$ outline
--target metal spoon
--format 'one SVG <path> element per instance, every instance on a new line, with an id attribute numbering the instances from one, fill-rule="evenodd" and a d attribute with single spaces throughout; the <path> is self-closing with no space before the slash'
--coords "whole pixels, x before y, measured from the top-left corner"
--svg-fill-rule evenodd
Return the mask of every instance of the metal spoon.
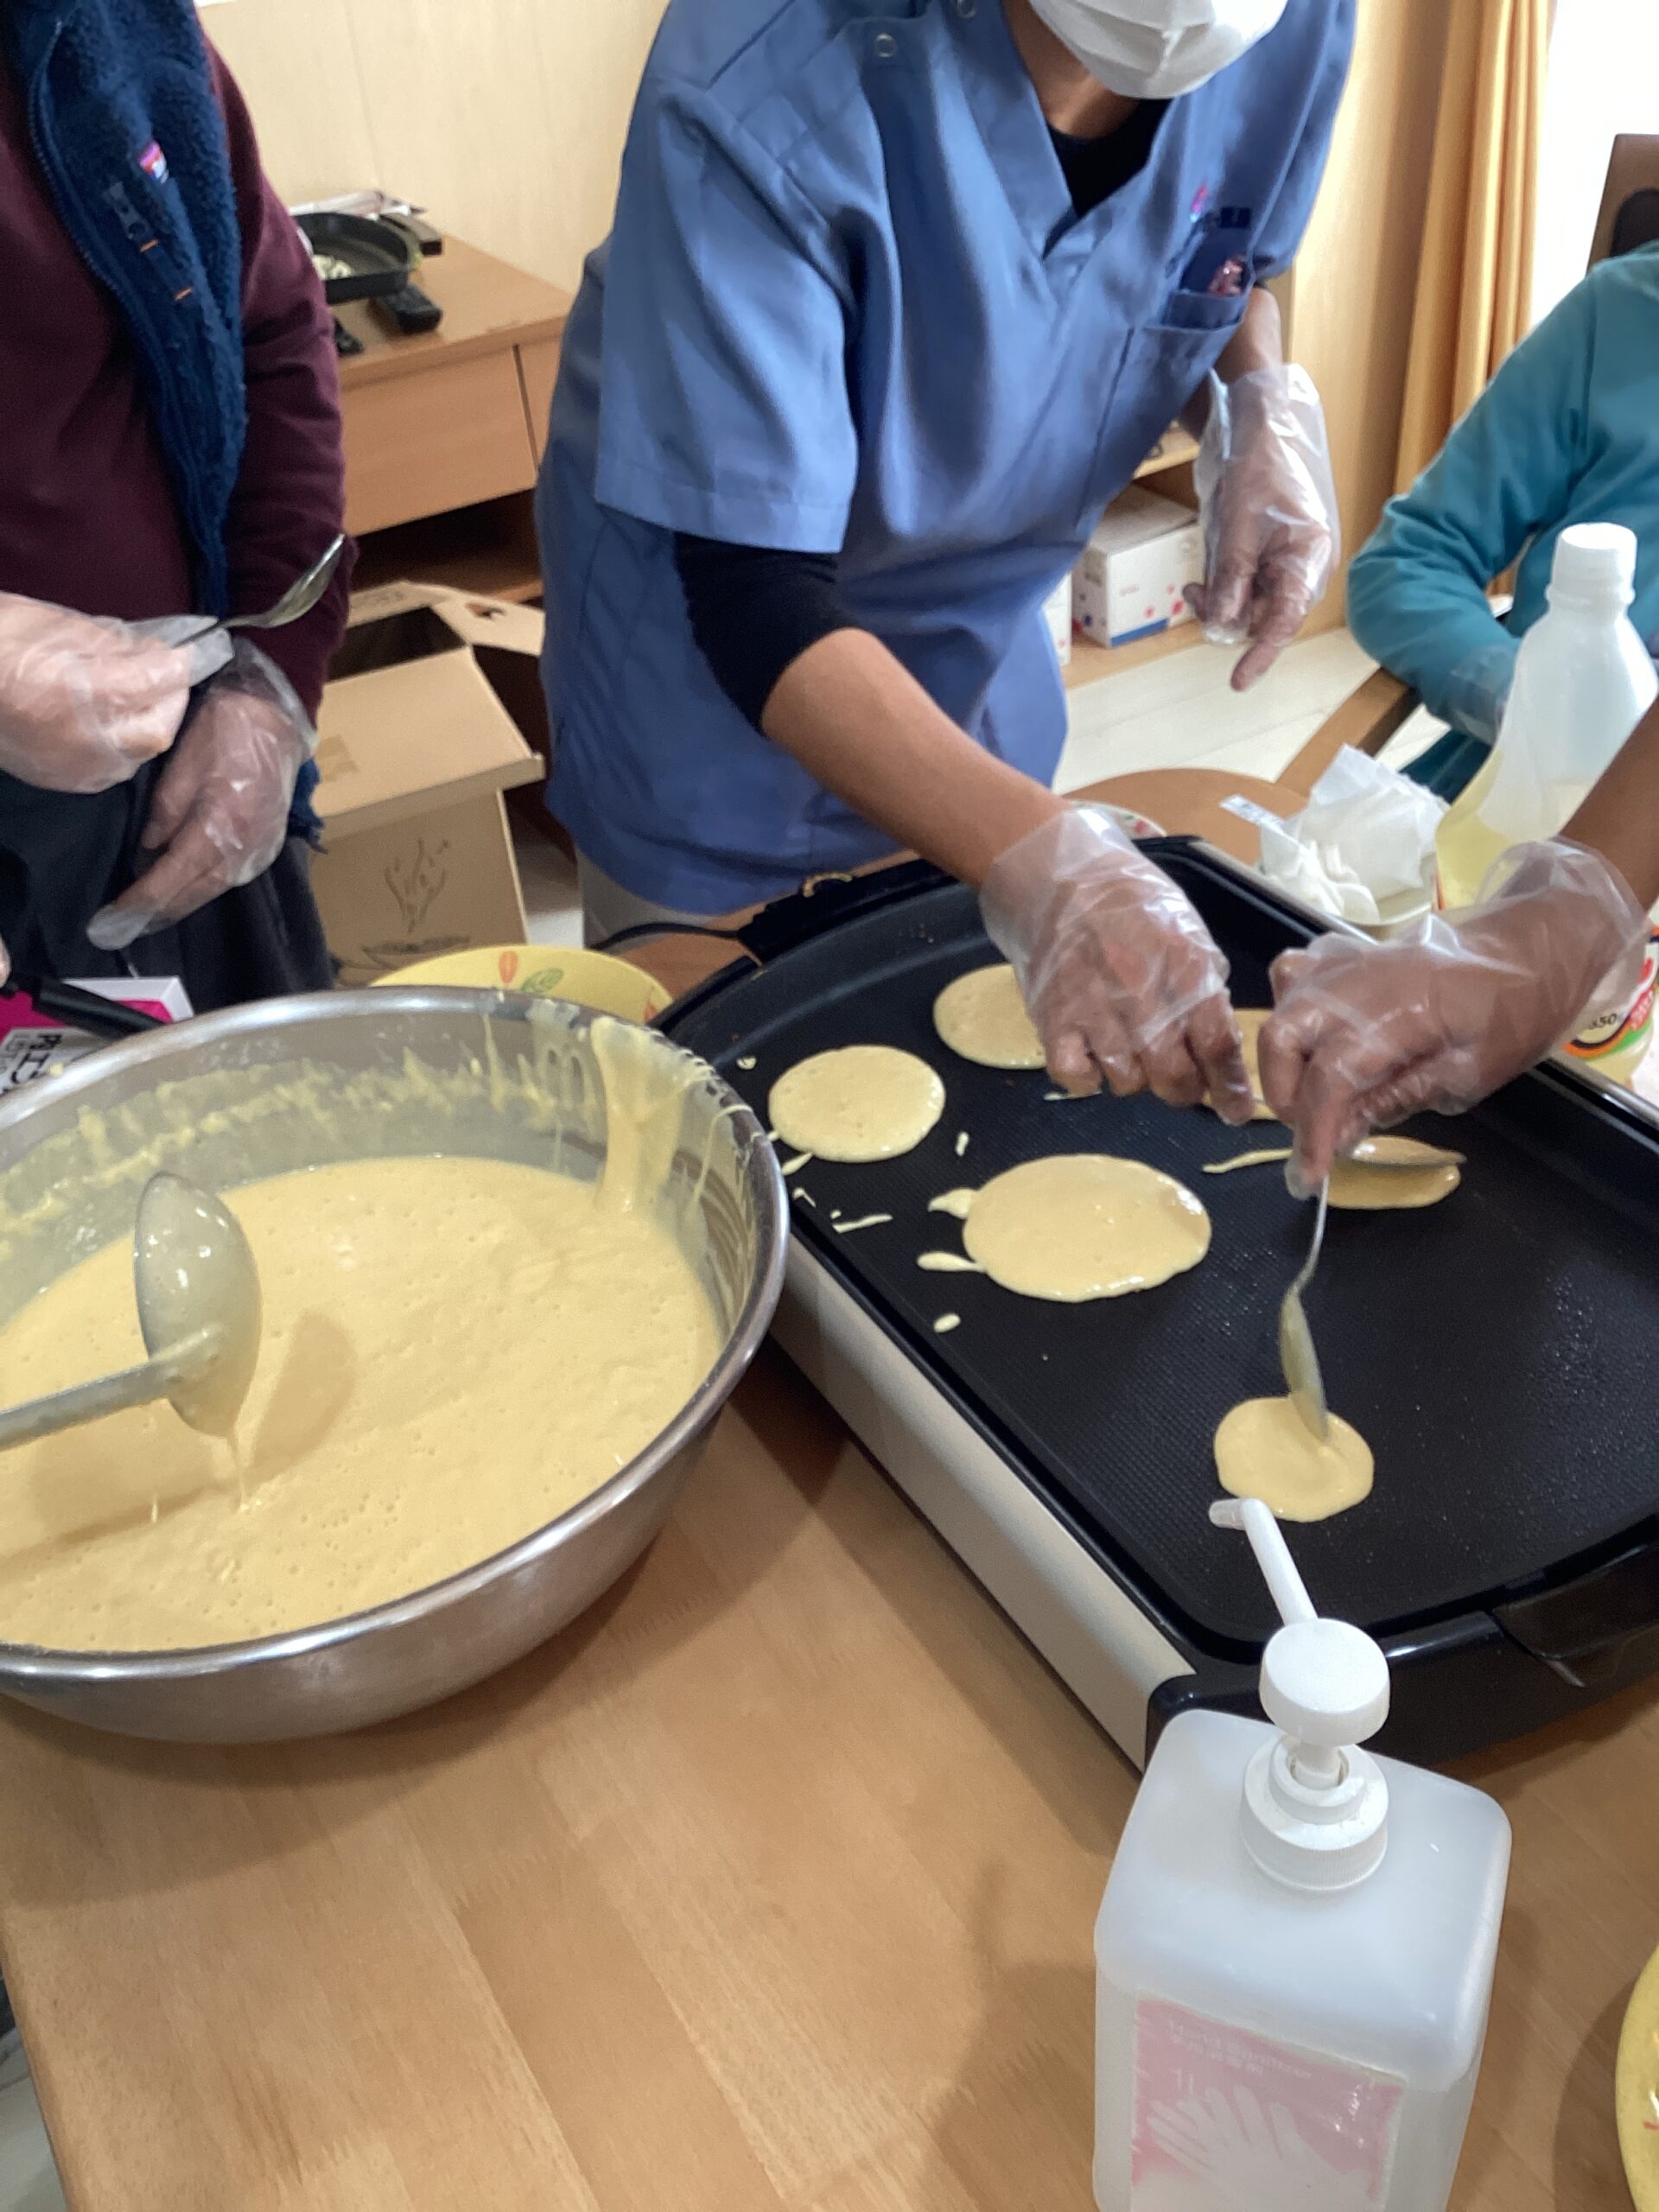
<path id="1" fill-rule="evenodd" d="M 1383 1136 L 1361 1140 L 1344 1158 L 1376 1171 L 1419 1173 L 1439 1166 L 1462 1166 L 1467 1164 L 1467 1156 L 1460 1152 L 1425 1144 L 1414 1153 L 1403 1154 L 1390 1148 L 1401 1140 Z"/>
<path id="2" fill-rule="evenodd" d="M 1320 1185 L 1313 1238 L 1306 1260 L 1281 1302 L 1279 1323 L 1280 1356 L 1287 1390 L 1305 1426 L 1322 1445 L 1329 1440 L 1329 1416 L 1319 1363 L 1301 1299 L 1313 1279 L 1321 1252 L 1329 1207 L 1329 1179 Z"/>
<path id="3" fill-rule="evenodd" d="M 336 536 L 318 559 L 267 610 L 219 619 L 209 619 L 176 643 L 189 644 L 218 630 L 265 630 L 285 626 L 308 613 L 326 591 L 340 559 L 346 542 L 344 533 Z"/>
<path id="4" fill-rule="evenodd" d="M 136 1367 L 0 1412 L 0 1451 L 166 1395 L 186 1423 L 210 1435 L 230 1434 L 251 1382 L 260 1345 L 262 1300 L 256 1263 L 239 1225 L 218 1199 L 180 1177 L 162 1172 L 151 1177 L 140 1197 L 133 1241 L 134 1281 L 140 1325 L 149 1358 Z"/>

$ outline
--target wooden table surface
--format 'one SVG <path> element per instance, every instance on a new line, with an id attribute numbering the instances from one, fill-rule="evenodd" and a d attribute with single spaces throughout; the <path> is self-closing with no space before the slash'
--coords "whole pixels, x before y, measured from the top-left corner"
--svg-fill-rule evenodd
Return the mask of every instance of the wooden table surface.
<path id="1" fill-rule="evenodd" d="M 446 236 L 442 253 L 424 260 L 415 281 L 443 309 L 443 321 L 431 333 L 410 335 L 399 332 L 368 302 L 347 302 L 334 310 L 339 321 L 363 341 L 365 351 L 340 360 L 340 381 L 344 391 L 429 367 L 455 363 L 508 346 L 556 340 L 562 334 L 571 302 L 569 293 L 457 238 Z"/>
<path id="2" fill-rule="evenodd" d="M 235 1750 L 148 1745 L 90 1735 L 9 1707 L 0 1718 L 0 1948 L 72 2204 L 85 2212 L 1090 2212 L 1092 1918 L 1135 1785 L 1130 1770 L 781 1357 L 768 1349 L 737 1395 L 669 1528 L 645 1561 L 566 1634 L 488 1685 L 402 1723 L 327 1743 Z M 1458 2212 L 1614 2212 L 1624 2201 L 1611 2112 L 1613 2050 L 1624 1997 L 1659 1933 L 1659 1702 L 1643 1693 L 1462 1769 L 1508 1807 L 1517 1843 L 1487 2060 L 1457 2196 Z"/>

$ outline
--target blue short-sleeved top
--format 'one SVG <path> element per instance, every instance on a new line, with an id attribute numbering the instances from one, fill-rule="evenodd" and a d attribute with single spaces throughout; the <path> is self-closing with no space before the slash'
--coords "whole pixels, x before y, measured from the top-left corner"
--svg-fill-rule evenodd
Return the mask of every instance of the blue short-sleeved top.
<path id="1" fill-rule="evenodd" d="M 630 891 L 710 913 L 785 892 L 810 873 L 859 865 L 890 845 L 750 725 L 720 690 L 691 636 L 671 553 L 675 531 L 783 550 L 838 553 L 844 601 L 972 737 L 1036 777 L 1052 777 L 1065 735 L 1064 694 L 1041 611 L 1100 515 L 1208 372 L 1242 316 L 1250 284 L 1284 268 L 1296 250 L 1316 192 L 1351 48 L 1355 0 L 1291 0 L 1274 30 L 1240 61 L 1165 112 L 1142 173 L 1082 219 L 1073 211 L 1047 126 L 997 0 L 671 0 L 632 119 L 613 236 L 591 258 L 568 327 L 537 499 L 550 615 L 545 672 L 556 747 L 549 800 L 584 852 Z"/>

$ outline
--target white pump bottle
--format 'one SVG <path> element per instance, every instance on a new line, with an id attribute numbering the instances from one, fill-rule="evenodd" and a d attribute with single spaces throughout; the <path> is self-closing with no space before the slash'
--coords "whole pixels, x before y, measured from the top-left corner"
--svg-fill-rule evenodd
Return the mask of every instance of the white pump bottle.
<path id="1" fill-rule="evenodd" d="M 1226 1502 L 1211 1519 L 1248 1534 L 1285 1622 L 1262 1656 L 1261 1700 L 1274 1726 L 1205 1711 L 1172 1721 L 1150 1762 L 1119 1850 L 1097 1923 L 1096 2202 L 1103 2212 L 1445 2212 L 1467 2124 L 1484 2035 L 1510 1858 L 1510 1826 L 1496 1802 L 1466 1786 L 1357 1749 L 1388 1718 L 1390 1682 L 1384 1653 L 1359 1629 L 1317 1617 L 1273 1515 L 1259 1502 Z"/>

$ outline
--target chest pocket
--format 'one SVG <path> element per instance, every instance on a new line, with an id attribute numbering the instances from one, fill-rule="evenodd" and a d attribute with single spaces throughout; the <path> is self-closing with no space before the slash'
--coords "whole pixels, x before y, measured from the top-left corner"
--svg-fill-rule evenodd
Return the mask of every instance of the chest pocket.
<path id="1" fill-rule="evenodd" d="M 1160 320 L 1140 326 L 1129 334 L 1109 402 L 1081 523 L 1089 528 L 1105 504 L 1120 492 L 1199 387 L 1241 324 L 1249 298 L 1180 290 L 1169 296 Z"/>

